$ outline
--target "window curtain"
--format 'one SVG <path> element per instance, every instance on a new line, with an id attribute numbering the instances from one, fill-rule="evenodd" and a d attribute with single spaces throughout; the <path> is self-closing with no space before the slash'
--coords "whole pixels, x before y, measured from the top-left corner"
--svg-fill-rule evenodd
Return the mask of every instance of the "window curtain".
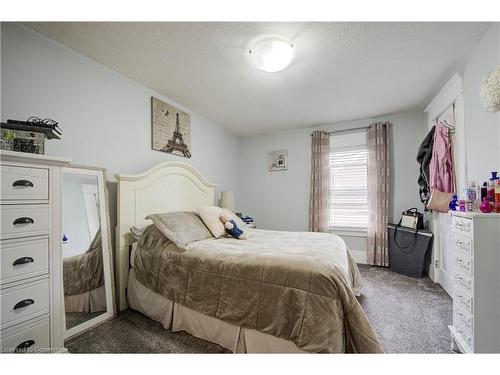
<path id="1" fill-rule="evenodd" d="M 370 125 L 367 131 L 368 161 L 368 204 L 369 210 L 368 233 L 368 244 L 367 259 L 369 264 L 374 265 L 387 267 L 389 264 L 389 260 L 387 231 L 389 204 L 390 180 L 390 162 L 389 137 L 390 123 L 386 122 L 381 122 Z"/>
<path id="2" fill-rule="evenodd" d="M 312 135 L 312 139 L 311 176 L 310 199 L 309 222 L 309 230 L 315 232 L 329 232 L 329 190 L 330 168 L 330 161 L 329 157 L 330 151 L 330 140 L 328 135 L 321 131 L 314 131 Z"/>

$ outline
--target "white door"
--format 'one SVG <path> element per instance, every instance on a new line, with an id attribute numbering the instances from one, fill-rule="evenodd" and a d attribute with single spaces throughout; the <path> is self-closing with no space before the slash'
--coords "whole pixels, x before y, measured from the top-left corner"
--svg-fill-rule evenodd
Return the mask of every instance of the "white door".
<path id="1" fill-rule="evenodd" d="M 449 295 L 453 296 L 453 269 L 451 227 L 451 214 L 439 213 L 437 215 L 438 230 L 439 234 L 436 239 L 439 243 L 440 250 L 438 267 L 439 271 L 439 282 Z M 453 105 L 447 108 L 436 120 L 438 122 L 442 122 L 449 126 L 455 127 L 455 106 Z M 455 173 L 457 172 L 456 164 L 454 167 Z M 454 140 L 452 136 L 452 143 Z"/>
<path id="2" fill-rule="evenodd" d="M 439 276 L 439 282 L 441 285 L 450 296 L 453 296 L 453 269 L 452 246 L 451 214 L 446 213 L 438 213 L 437 218 L 439 231 L 439 235 L 437 237 L 437 241 L 439 241 L 440 254 L 440 258 L 438 262 Z"/>

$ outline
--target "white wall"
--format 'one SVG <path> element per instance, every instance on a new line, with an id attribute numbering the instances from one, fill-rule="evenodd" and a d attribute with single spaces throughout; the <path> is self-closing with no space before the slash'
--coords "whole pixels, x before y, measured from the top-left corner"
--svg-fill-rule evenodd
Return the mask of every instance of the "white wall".
<path id="1" fill-rule="evenodd" d="M 218 184 L 217 191 L 232 189 L 238 198 L 239 185 L 238 162 L 236 156 L 239 149 L 239 139 L 227 131 L 165 97 L 58 43 L 16 23 L 2 23 L 2 63 L 1 70 L 2 108 L 1 119 L 25 119 L 31 115 L 58 120 L 63 130 L 63 140 L 48 141 L 47 154 L 72 157 L 74 164 L 107 167 L 108 180 L 114 181 L 114 173 L 139 173 L 162 161 L 175 160 L 186 162 L 196 167 L 211 182 Z M 151 150 L 151 133 L 150 100 L 151 95 L 174 105 L 191 114 L 192 146 L 192 158 L 188 159 Z M 112 215 L 117 202 L 111 201 Z M 112 184 L 110 195 L 114 196 Z"/>
<path id="2" fill-rule="evenodd" d="M 71 157 L 74 164 L 104 167 L 107 171 L 111 228 L 116 227 L 116 192 L 115 173 L 139 173 L 162 161 L 175 160 L 189 163 L 198 169 L 211 182 L 217 184 L 215 197 L 219 197 L 219 192 L 227 189 L 235 191 L 237 205 L 240 185 L 237 156 L 239 149 L 239 139 L 224 129 L 175 102 L 72 50 L 19 24 L 4 22 L 1 26 L 1 120 L 14 119 L 26 119 L 31 115 L 56 119 L 63 130 L 63 139 L 47 141 L 46 154 Z M 192 158 L 188 159 L 151 150 L 151 126 L 150 101 L 151 95 L 174 105 L 191 114 L 191 126 Z"/>
<path id="3" fill-rule="evenodd" d="M 500 24 L 495 23 L 488 30 L 471 52 L 463 73 L 464 95 L 464 107 L 466 134 L 467 164 L 468 179 L 483 182 L 488 180 L 491 171 L 500 171 L 500 113 L 486 112 L 480 98 L 480 88 L 481 80 L 495 65 L 500 64 Z"/>
<path id="4" fill-rule="evenodd" d="M 392 189 L 391 194 L 390 221 L 398 220 L 401 212 L 409 207 L 418 207 L 422 211 L 423 207 L 420 203 L 417 184 L 418 166 L 416 159 L 417 150 L 426 132 L 426 126 L 420 111 L 395 114 L 377 118 L 358 120 L 302 129 L 283 131 L 243 138 L 241 149 L 243 175 L 240 201 L 242 210 L 255 218 L 257 224 L 260 228 L 269 229 L 303 231 L 308 229 L 310 175 L 311 139 L 310 135 L 313 130 L 339 130 L 366 126 L 377 121 L 389 121 L 394 124 L 392 131 Z M 267 171 L 267 155 L 272 150 L 288 149 L 288 170 L 273 172 Z M 366 239 L 358 237 L 345 237 L 352 251 L 366 252 Z"/>

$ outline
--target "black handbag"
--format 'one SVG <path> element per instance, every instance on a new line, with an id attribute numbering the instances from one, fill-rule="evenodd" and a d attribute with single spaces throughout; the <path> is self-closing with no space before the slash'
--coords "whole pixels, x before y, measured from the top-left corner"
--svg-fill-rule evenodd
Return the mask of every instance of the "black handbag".
<path id="1" fill-rule="evenodd" d="M 419 212 L 417 208 L 411 208 L 401 213 L 403 214 L 402 215 L 398 225 L 416 230 L 423 229 L 424 227 L 423 218 L 423 214 Z"/>
<path id="2" fill-rule="evenodd" d="M 417 208 L 411 208 L 403 212 L 399 222 L 395 228 L 393 237 L 394 239 L 394 243 L 401 249 L 407 249 L 413 246 L 417 239 L 417 234 L 419 229 L 424 229 L 423 214 L 419 212 Z M 396 239 L 397 231 L 399 227 L 404 227 L 414 229 L 414 238 L 412 242 L 406 246 L 399 245 Z"/>

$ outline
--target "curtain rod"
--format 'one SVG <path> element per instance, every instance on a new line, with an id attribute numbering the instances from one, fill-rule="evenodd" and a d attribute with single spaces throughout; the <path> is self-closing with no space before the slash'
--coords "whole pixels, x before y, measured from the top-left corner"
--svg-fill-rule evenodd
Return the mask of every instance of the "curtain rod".
<path id="1" fill-rule="evenodd" d="M 334 131 L 327 132 L 323 132 L 328 135 L 343 133 L 350 132 L 358 130 L 368 129 L 369 127 L 370 126 L 366 126 L 364 127 L 360 127 L 347 129 Z M 312 137 L 312 134 L 311 135 Z"/>

